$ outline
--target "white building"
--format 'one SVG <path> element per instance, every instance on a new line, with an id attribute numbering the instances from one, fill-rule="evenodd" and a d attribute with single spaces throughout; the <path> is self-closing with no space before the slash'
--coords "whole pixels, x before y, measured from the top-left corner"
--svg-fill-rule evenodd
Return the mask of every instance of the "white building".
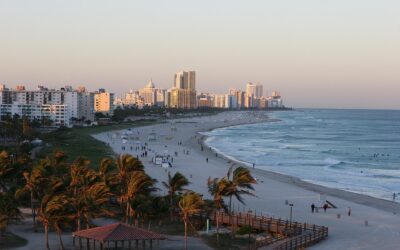
<path id="1" fill-rule="evenodd" d="M 81 119 L 94 121 L 94 94 L 86 92 L 86 90 L 82 87 L 78 90 L 73 90 L 71 86 L 65 86 L 59 90 L 49 89 L 39 85 L 36 90 L 26 90 L 24 86 L 19 86 L 15 89 L 7 89 L 4 85 L 0 85 L 0 114 L 0 118 L 9 115 L 13 115 L 17 114 L 21 117 L 26 117 L 30 119 L 51 119 L 54 125 L 61 126 L 72 126 L 73 120 Z"/>

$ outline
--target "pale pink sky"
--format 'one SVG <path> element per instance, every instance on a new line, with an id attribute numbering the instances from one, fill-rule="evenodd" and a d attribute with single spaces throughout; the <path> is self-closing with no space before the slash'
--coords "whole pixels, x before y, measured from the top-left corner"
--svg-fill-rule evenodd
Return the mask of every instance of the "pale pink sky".
<path id="1" fill-rule="evenodd" d="M 293 1 L 229 1 L 225 0 L 183 1 L 116 1 L 52 1 L 48 0 L 28 1 L 0 0 L 0 82 L 12 87 L 21 83 L 32 89 L 39 84 L 57 88 L 63 85 L 84 85 L 92 90 L 103 87 L 119 94 L 143 86 L 151 77 L 157 86 L 167 88 L 171 86 L 174 73 L 184 69 L 197 71 L 197 85 L 199 91 L 223 93 L 231 87 L 244 89 L 247 82 L 261 82 L 266 90 L 280 90 L 287 105 L 297 107 L 366 108 L 400 108 L 400 1 L 395 0 L 323 1 L 315 0 Z"/>

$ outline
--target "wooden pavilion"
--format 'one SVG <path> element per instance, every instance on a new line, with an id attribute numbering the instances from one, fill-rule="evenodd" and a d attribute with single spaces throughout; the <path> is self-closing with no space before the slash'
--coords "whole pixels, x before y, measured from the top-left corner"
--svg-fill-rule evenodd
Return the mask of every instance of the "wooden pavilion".
<path id="1" fill-rule="evenodd" d="M 77 231 L 73 233 L 73 244 L 75 248 L 76 240 L 77 238 L 79 243 L 77 247 L 79 249 L 83 249 L 82 240 L 86 240 L 86 249 L 118 249 L 120 246 L 120 249 L 132 249 L 134 242 L 136 250 L 139 246 L 139 243 L 142 242 L 142 249 L 146 248 L 146 240 L 149 244 L 149 247 L 152 248 L 154 239 L 156 241 L 167 239 L 163 235 L 136 227 L 127 224 L 121 223 L 116 223 L 114 224 Z"/>

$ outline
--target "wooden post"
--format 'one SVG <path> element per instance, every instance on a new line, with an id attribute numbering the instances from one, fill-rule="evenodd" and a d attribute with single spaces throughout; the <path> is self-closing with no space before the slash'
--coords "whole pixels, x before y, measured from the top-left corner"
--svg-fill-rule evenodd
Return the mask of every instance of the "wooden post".
<path id="1" fill-rule="evenodd" d="M 79 238 L 79 249 L 82 249 L 82 241 L 80 237 Z"/>
<path id="2" fill-rule="evenodd" d="M 93 239 L 93 249 L 95 250 L 96 248 L 96 243 L 95 245 L 96 241 L 96 240 Z"/>
<path id="3" fill-rule="evenodd" d="M 147 248 L 146 247 L 145 240 L 142 240 L 143 249 Z"/>
<path id="4" fill-rule="evenodd" d="M 136 240 L 136 248 L 138 248 L 139 242 L 139 240 Z"/>
<path id="5" fill-rule="evenodd" d="M 87 242 L 86 246 L 87 244 L 87 249 L 90 249 L 90 244 L 89 246 L 90 241 L 89 243 L 89 238 L 86 238 L 86 244 Z"/>
<path id="6" fill-rule="evenodd" d="M 153 243 L 152 245 L 152 239 L 150 239 L 150 249 L 152 249 L 152 248 Z"/>
<path id="7" fill-rule="evenodd" d="M 131 240 L 129 240 L 128 245 L 129 250 L 131 250 Z"/>
<path id="8" fill-rule="evenodd" d="M 103 244 L 104 243 L 100 242 L 100 250 L 103 250 Z"/>
<path id="9" fill-rule="evenodd" d="M 118 246 L 118 242 L 117 241 L 113 241 L 115 242 L 115 250 L 117 250 Z"/>

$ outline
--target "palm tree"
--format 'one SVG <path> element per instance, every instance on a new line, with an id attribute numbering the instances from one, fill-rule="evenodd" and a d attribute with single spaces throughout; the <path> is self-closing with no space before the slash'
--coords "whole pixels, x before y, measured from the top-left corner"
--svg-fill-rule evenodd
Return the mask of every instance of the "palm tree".
<path id="1" fill-rule="evenodd" d="M 185 249 L 187 249 L 187 226 L 189 222 L 190 224 L 190 215 L 197 213 L 201 211 L 204 204 L 202 197 L 198 194 L 194 192 L 191 191 L 184 194 L 179 202 L 179 207 L 181 211 L 183 222 L 184 220 L 185 242 Z"/>
<path id="2" fill-rule="evenodd" d="M 250 191 L 254 190 L 253 184 L 256 184 L 257 182 L 251 174 L 250 170 L 244 167 L 238 167 L 232 171 L 233 167 L 232 165 L 228 170 L 227 177 L 229 184 L 229 188 L 225 196 L 229 196 L 229 212 L 232 213 L 232 197 L 234 196 L 240 203 L 245 204 L 242 196 L 243 194 L 247 195 L 256 196 Z"/>
<path id="3" fill-rule="evenodd" d="M 64 249 L 64 248 L 61 236 L 61 227 L 59 226 L 61 222 L 65 221 L 66 218 L 68 218 L 67 212 L 70 204 L 70 200 L 68 196 L 64 194 L 56 195 L 58 194 L 46 194 L 42 199 L 41 204 L 39 210 L 38 216 L 44 227 L 45 231 L 45 239 L 46 249 L 48 250 L 50 249 L 48 237 L 50 226 L 54 227 L 56 229 L 59 239 L 61 248 Z"/>
<path id="4" fill-rule="evenodd" d="M 99 168 L 98 173 L 102 180 L 102 181 L 108 185 L 109 183 L 110 174 L 113 169 L 113 163 L 114 163 L 113 159 L 106 157 L 101 160 Z"/>
<path id="5" fill-rule="evenodd" d="M 41 160 L 38 165 L 34 166 L 30 172 L 23 172 L 23 176 L 26 184 L 22 187 L 16 190 L 15 195 L 16 198 L 19 199 L 26 194 L 29 193 L 30 195 L 31 210 L 34 228 L 35 230 L 36 224 L 36 210 L 35 203 L 39 197 L 43 196 L 46 188 L 47 183 L 49 179 L 49 174 L 47 170 L 48 166 L 48 162 L 44 160 Z"/>
<path id="6" fill-rule="evenodd" d="M 77 197 L 80 210 L 79 213 L 82 217 L 86 225 L 86 229 L 90 227 L 92 219 L 100 217 L 104 215 L 108 215 L 110 216 L 114 214 L 103 207 L 108 203 L 108 201 L 111 194 L 109 187 L 103 182 L 99 182 L 91 185 L 87 188 Z"/>
<path id="7" fill-rule="evenodd" d="M 143 172 L 141 171 L 135 171 L 130 174 L 129 177 L 127 185 L 126 193 L 122 195 L 122 200 L 126 205 L 125 209 L 126 209 L 125 215 L 126 217 L 126 222 L 129 223 L 133 215 L 134 211 L 134 210 L 131 203 L 135 199 L 137 194 L 148 194 L 157 189 L 153 187 L 156 182 L 156 180 L 152 178 Z"/>
<path id="8" fill-rule="evenodd" d="M 69 187 L 73 197 L 73 201 L 74 209 L 76 213 L 75 217 L 76 223 L 77 231 L 81 231 L 81 226 L 82 216 L 81 212 L 83 208 L 83 206 L 81 202 L 81 198 L 84 190 L 86 186 L 84 185 L 93 181 L 97 177 L 91 173 L 94 173 L 88 169 L 89 161 L 83 158 L 78 157 L 73 163 L 70 167 L 70 180 Z"/>
<path id="9" fill-rule="evenodd" d="M 185 186 L 189 185 L 189 182 L 187 178 L 179 172 L 176 172 L 172 178 L 170 172 L 168 172 L 168 182 L 163 181 L 162 183 L 165 188 L 168 189 L 168 192 L 170 200 L 170 215 L 171 221 L 173 218 L 173 213 L 175 206 L 173 200 L 175 196 L 177 191 L 183 191 Z"/>
<path id="10" fill-rule="evenodd" d="M 7 182 L 7 178 L 13 171 L 12 163 L 8 153 L 5 151 L 1 151 L 0 154 L 0 190 L 2 190 L 6 191 L 8 188 Z"/>
<path id="11" fill-rule="evenodd" d="M 212 179 L 210 176 L 208 179 L 208 190 L 211 195 L 212 195 L 214 202 L 214 203 L 216 210 L 220 211 L 222 209 L 226 210 L 226 207 L 224 203 L 224 198 L 229 192 L 231 185 L 230 181 L 225 177 L 221 179 L 217 178 Z M 219 235 L 219 218 L 218 216 L 214 219 L 216 219 L 217 229 L 217 238 Z"/>
<path id="12" fill-rule="evenodd" d="M 144 167 L 142 163 L 136 158 L 128 154 L 122 154 L 124 155 L 119 155 L 116 159 L 116 164 L 118 172 L 117 173 L 117 177 L 119 181 L 120 189 L 120 196 L 121 194 L 120 201 L 122 207 L 124 202 L 123 198 L 123 195 L 127 193 L 127 187 L 129 180 L 129 174 L 135 171 L 144 171 Z"/>
<path id="13" fill-rule="evenodd" d="M 19 220 L 21 217 L 21 213 L 18 207 L 18 204 L 13 196 L 9 193 L 4 193 L 0 192 L 0 234 L 2 234 L 5 230 L 9 221 L 12 220 Z"/>

